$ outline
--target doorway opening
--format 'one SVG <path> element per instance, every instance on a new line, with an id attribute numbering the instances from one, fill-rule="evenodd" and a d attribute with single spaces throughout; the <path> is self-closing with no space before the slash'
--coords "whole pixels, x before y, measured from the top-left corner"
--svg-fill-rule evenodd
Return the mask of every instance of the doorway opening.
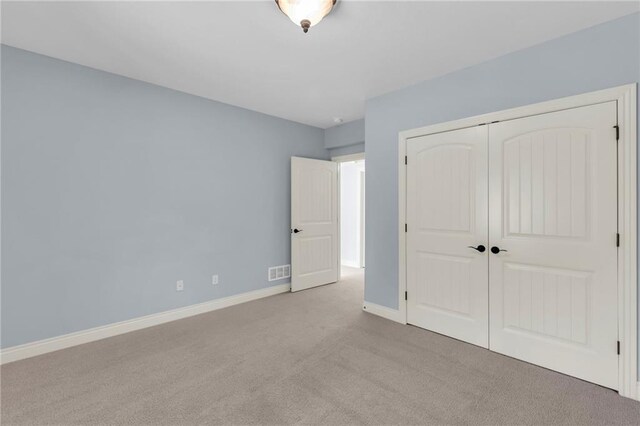
<path id="1" fill-rule="evenodd" d="M 340 186 L 340 254 L 341 276 L 347 276 L 362 273 L 365 263 L 365 163 L 364 154 L 357 154 L 352 156 L 333 158 L 339 162 Z"/>

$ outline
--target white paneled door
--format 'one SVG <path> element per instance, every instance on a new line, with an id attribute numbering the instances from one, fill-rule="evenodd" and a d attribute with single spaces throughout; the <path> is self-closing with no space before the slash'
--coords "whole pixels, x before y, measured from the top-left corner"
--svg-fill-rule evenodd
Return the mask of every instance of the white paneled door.
<path id="1" fill-rule="evenodd" d="M 618 388 L 617 323 L 617 161 L 615 132 L 616 118 L 616 101 L 493 124 L 489 126 L 490 148 L 489 167 L 490 181 L 490 349 L 611 388 Z"/>
<path id="2" fill-rule="evenodd" d="M 406 191 L 407 321 L 412 324 L 614 389 L 618 389 L 617 184 L 616 102 L 608 102 L 408 139 L 407 144 Z"/>
<path id="3" fill-rule="evenodd" d="M 338 281 L 338 249 L 339 245 L 338 208 L 338 162 L 292 157 L 291 162 L 291 241 L 292 273 L 291 284 L 292 292 Z"/>
<path id="4" fill-rule="evenodd" d="M 487 127 L 483 126 L 409 139 L 407 146 L 407 322 L 443 334 L 484 347 L 488 345 L 488 280 L 487 223 L 488 219 L 487 168 Z"/>

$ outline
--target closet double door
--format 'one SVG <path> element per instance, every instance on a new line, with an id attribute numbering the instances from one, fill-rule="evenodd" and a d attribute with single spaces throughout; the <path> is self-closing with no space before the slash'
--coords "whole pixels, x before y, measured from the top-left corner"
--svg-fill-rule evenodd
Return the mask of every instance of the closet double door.
<path id="1" fill-rule="evenodd" d="M 406 200 L 407 237 L 406 241 L 407 319 L 409 323 L 507 355 L 612 388 L 617 389 L 617 191 L 616 102 L 610 102 L 413 138 L 407 141 Z"/>

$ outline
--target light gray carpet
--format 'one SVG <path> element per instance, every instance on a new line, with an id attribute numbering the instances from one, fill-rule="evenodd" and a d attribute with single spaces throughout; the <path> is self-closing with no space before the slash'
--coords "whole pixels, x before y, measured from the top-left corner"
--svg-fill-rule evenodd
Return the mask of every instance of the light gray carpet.
<path id="1" fill-rule="evenodd" d="M 293 294 L 284 294 L 2 366 L 2 424 L 279 424 L 302 423 L 325 424 L 573 424 L 640 424 L 640 403 L 620 397 L 615 392 L 411 326 L 403 326 L 361 311 L 362 289 L 361 275 L 351 275 L 340 283 Z"/>

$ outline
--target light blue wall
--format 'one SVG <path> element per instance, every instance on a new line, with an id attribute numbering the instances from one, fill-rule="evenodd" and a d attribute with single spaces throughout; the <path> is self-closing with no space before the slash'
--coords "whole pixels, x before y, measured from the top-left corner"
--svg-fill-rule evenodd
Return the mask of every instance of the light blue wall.
<path id="1" fill-rule="evenodd" d="M 365 153 L 365 143 L 359 143 L 358 144 L 350 145 L 342 147 L 333 148 L 329 149 L 331 157 L 334 157 L 359 153 Z"/>
<path id="2" fill-rule="evenodd" d="M 366 279 L 365 300 L 391 308 L 398 309 L 398 150 L 398 133 L 404 130 L 592 91 L 640 81 L 640 14 L 635 14 L 520 51 L 367 101 L 365 118 L 367 175 L 366 204 Z"/>
<path id="3" fill-rule="evenodd" d="M 325 129 L 324 138 L 325 147 L 329 150 L 332 157 L 364 152 L 365 148 L 364 142 L 365 140 L 365 127 L 364 118 L 339 125 L 331 128 Z"/>
<path id="4" fill-rule="evenodd" d="M 365 126 L 364 119 L 360 119 L 326 129 L 324 135 L 325 146 L 327 149 L 331 149 L 355 145 L 364 143 L 365 139 Z"/>
<path id="5" fill-rule="evenodd" d="M 261 288 L 287 281 L 267 283 L 267 266 L 289 263 L 290 156 L 328 158 L 321 130 L 27 52 L 2 45 L 2 291 L 1 296 L 2 348 Z M 185 280 L 185 292 L 175 292 L 177 279 Z M 215 288 L 211 283 L 211 275 L 218 272 L 221 283 Z"/>

